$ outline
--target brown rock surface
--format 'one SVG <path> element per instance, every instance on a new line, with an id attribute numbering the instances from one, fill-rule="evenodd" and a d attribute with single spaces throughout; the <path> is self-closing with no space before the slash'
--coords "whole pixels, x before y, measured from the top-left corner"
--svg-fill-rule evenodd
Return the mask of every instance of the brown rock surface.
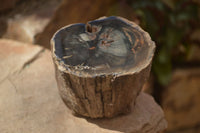
<path id="1" fill-rule="evenodd" d="M 43 31 L 45 27 L 49 22 L 54 15 L 55 12 L 61 0 L 47 0 L 49 1 L 43 0 L 38 1 L 32 0 L 28 0 L 30 1 L 23 1 L 16 5 L 16 7 L 10 11 L 4 14 L 0 14 L 1 22 L 2 22 L 6 21 L 7 23 L 6 31 L 3 35 L 2 37 L 8 39 L 13 39 L 19 41 L 21 41 L 27 43 L 34 43 L 34 41 L 35 35 Z M 4 20 L 5 21 L 1 21 L 2 20 Z M 0 34 L 1 36 L 1 32 Z"/>
<path id="2" fill-rule="evenodd" d="M 172 81 L 168 87 L 163 93 L 162 100 L 163 109 L 164 109 L 166 115 L 166 119 L 167 119 L 169 123 L 169 127 L 168 130 L 171 131 L 177 131 L 181 130 L 180 132 L 185 131 L 182 129 L 187 129 L 189 130 L 190 128 L 199 127 L 200 121 L 200 114 L 199 116 L 200 110 L 200 103 L 199 105 L 200 97 L 200 69 L 198 68 L 194 68 L 192 69 L 180 69 L 175 71 L 172 78 Z"/>
<path id="3" fill-rule="evenodd" d="M 111 119 L 100 119 L 94 120 L 81 118 L 73 116 L 69 110 L 68 110 L 58 94 L 58 92 L 54 75 L 54 70 L 50 52 L 38 46 L 30 45 L 8 40 L 0 40 L 0 116 L 0 132 L 3 133 L 65 133 L 117 133 L 144 133 L 142 132 L 155 133 L 161 131 L 167 126 L 162 109 L 156 104 L 152 97 L 144 93 L 142 93 L 138 96 L 134 110 L 130 114 Z"/>
<path id="4" fill-rule="evenodd" d="M 5 33 L 7 29 L 7 21 L 1 18 L 0 19 L 0 26 L 1 24 L 0 29 L 0 37 L 2 37 Z"/>
<path id="5" fill-rule="evenodd" d="M 150 76 L 146 83 L 144 85 L 142 89 L 142 91 L 148 94 L 152 95 L 154 90 L 153 87 L 154 89 L 154 81 L 155 79 L 151 73 Z"/>
<path id="6" fill-rule="evenodd" d="M 60 28 L 69 24 L 76 23 L 85 23 L 90 20 L 93 20 L 100 17 L 105 16 L 105 15 L 108 11 L 108 10 L 112 5 L 115 1 L 113 0 L 87 0 L 83 1 L 75 0 L 63 0 L 62 4 L 60 6 L 56 12 L 54 16 L 50 22 L 41 33 L 39 33 L 36 37 L 36 43 L 41 45 L 47 48 L 50 48 L 49 43 L 49 41 L 55 32 Z"/>
<path id="7" fill-rule="evenodd" d="M 193 62 L 193 65 L 195 63 L 196 64 L 200 64 L 200 45 L 196 44 L 197 45 L 190 45 L 190 52 L 188 57 L 186 61 L 189 62 Z"/>
<path id="8" fill-rule="evenodd" d="M 198 127 L 194 127 L 187 129 L 188 128 L 180 130 L 176 131 L 166 132 L 169 133 L 200 133 L 200 128 Z"/>
<path id="9" fill-rule="evenodd" d="M 49 44 L 48 46 L 49 41 L 55 32 L 60 28 L 69 24 L 76 23 L 85 23 L 87 22 L 103 16 L 120 16 L 136 22 L 138 25 L 139 21 L 134 13 L 133 9 L 128 5 L 126 1 L 122 0 L 117 1 L 113 0 L 87 0 L 83 1 L 75 0 L 63 0 L 62 4 L 59 7 L 51 21 L 48 24 L 42 32 L 36 35 L 36 43 L 41 45 L 47 48 L 50 48 Z"/>
<path id="10" fill-rule="evenodd" d="M 14 7 L 18 1 L 21 1 L 19 0 L 1 0 L 0 3 L 0 12 L 8 10 Z"/>

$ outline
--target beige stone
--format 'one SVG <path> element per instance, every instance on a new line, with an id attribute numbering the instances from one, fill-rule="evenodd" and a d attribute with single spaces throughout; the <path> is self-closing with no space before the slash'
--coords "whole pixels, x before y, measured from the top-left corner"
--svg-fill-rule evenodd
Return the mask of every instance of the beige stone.
<path id="1" fill-rule="evenodd" d="M 29 43 L 33 43 L 34 41 L 34 36 L 38 33 L 42 31 L 47 24 L 49 20 L 49 18 L 41 18 L 34 14 L 33 15 L 27 16 L 17 15 L 13 18 L 8 19 L 7 24 L 8 22 L 7 30 L 5 34 L 4 33 L 3 38 L 12 39 L 23 42 Z"/>
<path id="2" fill-rule="evenodd" d="M 73 116 L 62 101 L 58 93 L 57 87 L 54 75 L 54 69 L 51 57 L 51 52 L 36 45 L 29 45 L 13 41 L 5 40 L 0 40 L 0 58 L 1 62 L 0 69 L 0 132 L 3 133 L 145 133 L 156 133 L 165 129 L 167 125 L 162 109 L 158 106 L 150 95 L 142 93 L 138 96 L 134 110 L 130 114 L 121 116 L 111 119 L 87 119 Z"/>
<path id="3" fill-rule="evenodd" d="M 200 110 L 200 103 L 199 105 L 200 97 L 200 69 L 198 68 L 194 68 L 192 69 L 182 69 L 176 70 L 173 74 L 172 81 L 168 87 L 164 90 L 162 98 L 162 104 L 166 115 L 166 119 L 167 119 L 169 123 L 169 127 L 168 130 L 170 131 L 182 129 L 187 129 L 195 127 L 199 125 L 200 123 L 200 114 L 199 116 Z"/>
<path id="4" fill-rule="evenodd" d="M 33 59 L 37 57 L 38 53 L 40 53 L 43 49 L 42 47 L 34 46 L 35 45 L 26 46 L 25 43 L 22 43 L 10 40 L 1 39 L 0 44 L 0 72 L 1 70 L 0 78 L 0 82 L 1 82 L 11 75 L 16 74 L 14 73 L 19 73 L 26 65 L 27 64 L 33 60 Z"/>

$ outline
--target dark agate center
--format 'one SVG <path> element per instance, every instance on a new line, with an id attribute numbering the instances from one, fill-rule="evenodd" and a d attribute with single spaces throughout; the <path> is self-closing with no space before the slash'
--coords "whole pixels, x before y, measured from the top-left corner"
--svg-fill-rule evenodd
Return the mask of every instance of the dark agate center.
<path id="1" fill-rule="evenodd" d="M 124 20 L 120 19 L 116 17 L 108 17 L 108 18 L 91 21 L 86 24 L 74 24 L 62 29 L 55 34 L 54 38 L 55 46 L 55 54 L 60 60 L 64 62 L 66 68 L 74 69 L 84 71 L 106 72 L 110 71 L 114 72 L 119 70 L 126 69 L 127 70 L 136 66 L 140 62 L 146 59 L 147 55 L 148 47 L 149 47 L 146 42 L 144 37 L 143 32 L 139 31 L 138 27 L 134 27 Z"/>

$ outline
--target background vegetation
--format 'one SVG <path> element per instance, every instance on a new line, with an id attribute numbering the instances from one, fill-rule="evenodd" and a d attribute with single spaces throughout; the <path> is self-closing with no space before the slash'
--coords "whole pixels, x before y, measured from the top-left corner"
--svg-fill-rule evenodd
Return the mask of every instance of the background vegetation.
<path id="1" fill-rule="evenodd" d="M 173 68 L 177 66 L 184 65 L 190 55 L 191 51 L 191 45 L 198 44 L 200 43 L 195 41 L 191 39 L 191 35 L 193 31 L 200 28 L 199 21 L 200 15 L 199 4 L 197 1 L 187 0 L 181 0 L 177 1 L 173 0 L 166 1 L 168 0 L 148 0 L 150 1 L 132 0 L 134 1 L 129 0 L 128 2 L 134 10 L 135 13 L 141 22 L 141 26 L 151 35 L 152 39 L 156 42 L 157 48 L 156 54 L 153 63 L 153 71 L 158 80 L 161 85 L 166 85 L 169 83 L 172 71 Z"/>

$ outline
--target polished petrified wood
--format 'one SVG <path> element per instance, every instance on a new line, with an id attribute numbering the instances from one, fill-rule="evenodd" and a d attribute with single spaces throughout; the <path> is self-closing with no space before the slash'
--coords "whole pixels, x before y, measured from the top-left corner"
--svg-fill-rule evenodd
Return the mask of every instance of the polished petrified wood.
<path id="1" fill-rule="evenodd" d="M 134 104 L 136 98 L 140 92 L 143 85 L 148 78 L 155 47 L 155 45 L 150 36 L 134 23 L 119 17 L 105 17 L 86 23 L 88 24 L 77 24 L 69 25 L 59 30 L 53 37 L 51 41 L 52 53 L 56 71 L 56 77 L 60 94 L 67 106 L 76 113 L 85 116 L 94 118 L 105 117 L 110 117 L 129 112 Z"/>

